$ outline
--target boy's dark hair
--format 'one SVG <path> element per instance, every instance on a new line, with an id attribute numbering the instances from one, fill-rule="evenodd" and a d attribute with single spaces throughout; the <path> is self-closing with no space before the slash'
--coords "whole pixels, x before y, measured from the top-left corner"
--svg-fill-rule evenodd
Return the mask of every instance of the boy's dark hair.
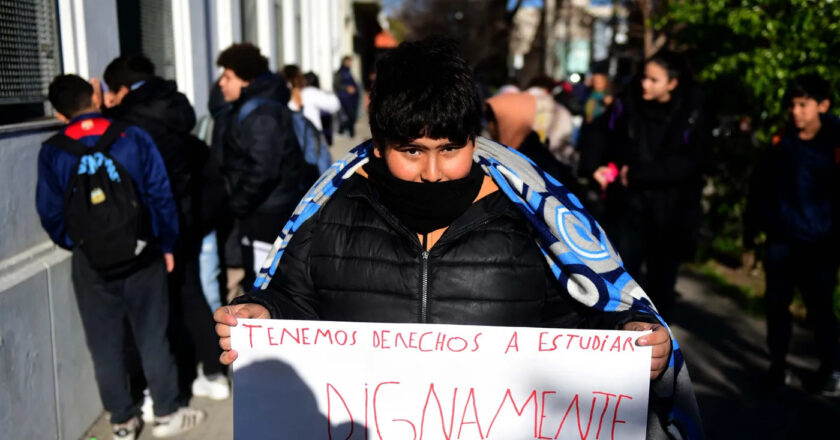
<path id="1" fill-rule="evenodd" d="M 320 82 L 318 76 L 314 72 L 310 71 L 303 75 L 304 79 L 305 79 L 306 85 L 317 88 L 320 88 Z"/>
<path id="2" fill-rule="evenodd" d="M 829 83 L 817 74 L 811 73 L 797 76 L 789 82 L 786 90 L 785 99 L 785 103 L 790 105 L 793 98 L 808 98 L 813 99 L 819 103 L 825 100 L 831 100 L 831 92 Z"/>
<path id="3" fill-rule="evenodd" d="M 155 67 L 151 60 L 142 54 L 134 54 L 132 55 L 124 55 L 116 58 L 109 63 L 103 74 L 103 78 L 109 89 L 115 92 L 124 86 L 129 88 L 134 84 L 138 82 L 147 80 L 155 75 Z"/>
<path id="4" fill-rule="evenodd" d="M 216 63 L 218 66 L 232 70 L 239 78 L 245 81 L 250 81 L 267 72 L 269 68 L 268 59 L 261 54 L 259 48 L 248 42 L 234 44 L 222 51 L 218 58 Z"/>
<path id="5" fill-rule="evenodd" d="M 92 103 L 93 87 L 89 83 L 79 76 L 70 74 L 56 76 L 49 86 L 48 93 L 48 98 L 53 107 L 64 116 L 68 118 L 72 118 L 78 115 L 82 111 L 88 109 Z"/>
<path id="6" fill-rule="evenodd" d="M 538 87 L 546 90 L 550 92 L 555 88 L 556 82 L 552 77 L 545 75 L 539 75 L 530 80 L 526 88 Z"/>
<path id="7" fill-rule="evenodd" d="M 287 82 L 289 82 L 293 88 L 300 88 L 304 87 L 304 77 L 300 68 L 297 65 L 291 64 L 283 67 L 281 74 Z"/>
<path id="8" fill-rule="evenodd" d="M 667 73 L 669 80 L 676 79 L 680 81 L 680 83 L 690 80 L 689 76 L 690 76 L 684 57 L 678 53 L 667 50 L 661 50 L 649 58 L 645 60 L 645 65 L 652 63 L 656 64 L 665 70 Z"/>
<path id="9" fill-rule="evenodd" d="M 404 42 L 381 59 L 376 65 L 377 77 L 371 91 L 369 113 L 371 133 L 377 147 L 383 149 L 388 145 L 404 144 L 421 137 L 437 139 L 446 138 L 457 144 L 462 145 L 479 134 L 481 129 L 482 111 L 472 74 L 472 70 L 459 53 L 454 40 L 437 37 L 433 37 L 417 42 Z"/>
<path id="10" fill-rule="evenodd" d="M 596 61 L 591 64 L 590 71 L 592 75 L 598 74 L 607 75 L 609 74 L 609 60 L 599 60 L 601 61 Z"/>

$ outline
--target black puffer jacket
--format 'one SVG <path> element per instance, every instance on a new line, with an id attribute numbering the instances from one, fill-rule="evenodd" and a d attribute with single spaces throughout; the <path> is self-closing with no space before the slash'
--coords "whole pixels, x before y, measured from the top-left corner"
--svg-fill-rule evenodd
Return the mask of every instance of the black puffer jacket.
<path id="1" fill-rule="evenodd" d="M 642 101 L 638 91 L 625 99 L 618 99 L 605 114 L 598 118 L 588 131 L 582 151 L 580 175 L 590 177 L 597 167 L 613 161 L 620 170 L 625 164 L 629 167 L 627 188 L 616 181 L 607 188 L 607 231 L 616 236 L 621 251 L 622 234 L 648 233 L 653 235 L 644 239 L 656 248 L 667 249 L 676 258 L 692 256 L 702 215 L 700 200 L 702 187 L 703 153 L 708 146 L 708 129 L 703 106 L 703 96 L 697 89 L 689 88 L 683 91 L 678 90 L 667 104 Z"/>
<path id="2" fill-rule="evenodd" d="M 147 80 L 138 88 L 129 92 L 118 106 L 108 109 L 103 113 L 108 117 L 120 119 L 146 130 L 155 142 L 165 164 L 173 193 L 178 200 L 189 193 L 191 177 L 202 165 L 207 153 L 207 148 L 200 149 L 200 144 L 189 134 L 196 122 L 195 112 L 185 95 L 177 91 L 176 82 L 154 77 Z"/>
<path id="3" fill-rule="evenodd" d="M 223 166 L 229 189 L 231 211 L 241 218 L 256 212 L 271 214 L 290 214 L 312 181 L 303 181 L 302 175 L 305 165 L 304 157 L 294 134 L 290 110 L 286 107 L 290 94 L 283 78 L 274 74 L 268 73 L 256 79 L 245 89 L 228 114 L 223 149 Z M 241 122 L 237 118 L 244 103 L 258 97 L 271 100 L 253 109 Z"/>
<path id="4" fill-rule="evenodd" d="M 305 223 L 289 243 L 269 288 L 237 299 L 234 303 L 257 303 L 267 307 L 273 318 L 414 323 L 419 322 L 483 325 L 584 328 L 617 328 L 631 317 L 628 313 L 603 313 L 590 310 L 569 297 L 554 278 L 535 242 L 527 221 L 502 192 L 496 191 L 478 200 L 453 222 L 427 253 L 418 236 L 407 229 L 379 201 L 375 184 L 356 174 L 348 180 L 319 212 Z"/>

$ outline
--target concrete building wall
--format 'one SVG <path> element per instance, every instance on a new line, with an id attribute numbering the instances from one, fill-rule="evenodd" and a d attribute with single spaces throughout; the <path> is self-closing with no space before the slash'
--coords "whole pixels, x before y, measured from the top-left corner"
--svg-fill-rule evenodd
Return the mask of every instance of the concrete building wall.
<path id="1" fill-rule="evenodd" d="M 5 190 L 0 192 L 0 232 L 0 261 L 8 259 L 39 243 L 49 240 L 39 223 L 34 203 L 35 199 L 34 192 L 36 178 L 38 147 L 41 140 L 46 137 L 42 134 L 0 138 L 0 179 Z"/>
<path id="2" fill-rule="evenodd" d="M 52 134 L 54 129 L 43 129 L 31 134 L 6 133 L 0 140 L 0 183 L 5 188 L 0 194 L 0 268 L 0 385 L 0 429 L 3 438 L 76 439 L 102 411 L 71 283 L 69 253 L 54 246 L 43 231 L 35 209 L 35 188 L 37 176 L 37 156 L 41 141 Z"/>
<path id="3" fill-rule="evenodd" d="M 41 227 L 35 206 L 38 152 L 42 141 L 53 134 L 60 124 L 55 121 L 0 128 L 0 184 L 4 188 L 0 195 L 0 338 L 0 437 L 12 439 L 78 439 L 102 411 L 97 389 L 71 282 L 69 253 L 54 246 Z M 107 63 L 119 54 L 116 2 L 112 0 L 59 0 L 58 7 L 63 71 L 89 77 L 100 77 Z"/>

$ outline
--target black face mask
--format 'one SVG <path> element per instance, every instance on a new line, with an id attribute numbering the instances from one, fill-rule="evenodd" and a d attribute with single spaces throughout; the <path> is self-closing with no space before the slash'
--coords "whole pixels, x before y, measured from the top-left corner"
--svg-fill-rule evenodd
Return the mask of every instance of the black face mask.
<path id="1" fill-rule="evenodd" d="M 399 179 L 392 175 L 383 159 L 372 157 L 363 168 L 380 193 L 380 200 L 386 208 L 394 214 L 401 223 L 416 233 L 425 234 L 448 226 L 469 208 L 477 196 L 483 183 L 484 173 L 478 164 L 474 163 L 467 177 L 461 179 L 434 183 L 412 182 Z"/>

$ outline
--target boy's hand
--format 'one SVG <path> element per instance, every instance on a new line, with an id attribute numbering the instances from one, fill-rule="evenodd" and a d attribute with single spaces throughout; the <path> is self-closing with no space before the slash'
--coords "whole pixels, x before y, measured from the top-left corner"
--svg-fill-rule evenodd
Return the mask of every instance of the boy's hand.
<path id="1" fill-rule="evenodd" d="M 605 190 L 609 183 L 610 183 L 607 176 L 609 175 L 609 168 L 606 166 L 601 166 L 593 173 L 593 177 L 596 182 L 601 186 L 601 190 Z"/>
<path id="2" fill-rule="evenodd" d="M 175 265 L 174 256 L 172 253 L 164 253 L 164 257 L 166 269 L 167 273 L 172 273 L 174 269 Z"/>
<path id="3" fill-rule="evenodd" d="M 667 369 L 669 361 L 671 348 L 671 339 L 669 333 L 666 328 L 660 324 L 656 324 L 644 322 L 629 322 L 623 326 L 623 330 L 637 331 L 654 330 L 649 334 L 640 337 L 635 343 L 639 346 L 652 346 L 651 356 L 650 379 L 653 380 L 657 378 Z"/>
<path id="4" fill-rule="evenodd" d="M 101 84 L 99 79 L 95 77 L 90 78 L 89 82 L 93 88 L 92 103 L 97 109 L 101 109 L 104 103 L 103 98 L 103 94 Z"/>
<path id="5" fill-rule="evenodd" d="M 230 334 L 230 326 L 237 326 L 237 318 L 252 319 L 265 319 L 270 318 L 270 312 L 264 307 L 257 304 L 238 304 L 234 305 L 223 306 L 216 310 L 213 316 L 216 323 L 216 332 L 220 339 L 219 345 L 224 350 L 220 358 L 220 362 L 225 365 L 229 365 L 237 358 L 238 354 L 236 351 L 231 349 Z"/>

